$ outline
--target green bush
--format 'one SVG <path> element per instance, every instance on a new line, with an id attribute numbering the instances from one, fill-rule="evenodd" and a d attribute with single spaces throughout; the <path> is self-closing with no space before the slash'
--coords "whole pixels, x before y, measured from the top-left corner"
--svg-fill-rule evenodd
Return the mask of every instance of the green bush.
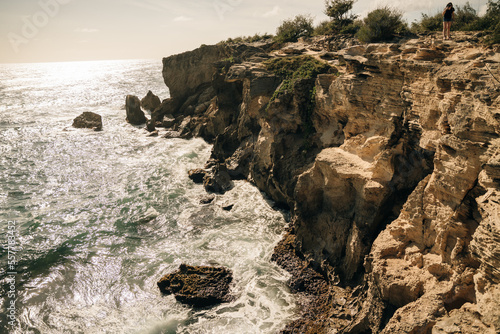
<path id="1" fill-rule="evenodd" d="M 488 29 L 492 30 L 491 35 L 487 37 L 487 42 L 491 44 L 500 44 L 500 0 L 495 1 L 489 0 L 488 3 L 488 7 L 487 12 L 485 16 L 485 19 L 487 22 Z"/>
<path id="2" fill-rule="evenodd" d="M 333 22 L 331 20 L 327 20 L 319 23 L 318 26 L 315 27 L 313 33 L 314 36 L 323 35 L 331 35 L 335 33 Z"/>
<path id="3" fill-rule="evenodd" d="M 283 21 L 281 25 L 277 28 L 275 40 L 279 43 L 295 42 L 301 37 L 310 37 L 314 31 L 313 24 L 313 20 L 311 17 L 303 15 L 298 15 L 293 19 Z"/>
<path id="4" fill-rule="evenodd" d="M 500 44 L 500 20 L 495 27 L 495 28 L 492 33 L 490 37 L 489 35 L 489 39 L 488 42 L 492 44 Z"/>
<path id="5" fill-rule="evenodd" d="M 315 27 L 313 35 L 315 36 L 322 35 L 346 34 L 356 34 L 359 30 L 361 26 L 361 21 L 356 20 L 349 24 L 340 28 L 336 25 L 335 25 L 333 21 L 329 20 L 325 21 L 319 23 L 319 25 Z"/>
<path id="6" fill-rule="evenodd" d="M 231 44 L 244 43 L 244 42 L 249 43 L 263 41 L 273 38 L 273 36 L 269 34 L 256 34 L 253 36 L 242 36 L 234 38 L 229 38 L 226 40 L 219 43 L 227 44 Z"/>
<path id="7" fill-rule="evenodd" d="M 352 25 L 357 16 L 350 13 L 355 2 L 355 0 L 325 0 L 325 14 L 331 18 L 330 30 L 332 34 L 335 33 L 348 33 L 349 29 L 345 30 L 346 27 L 351 26 L 352 31 Z"/>
<path id="8" fill-rule="evenodd" d="M 332 72 L 333 68 L 328 64 L 318 60 L 310 56 L 294 56 L 296 57 L 273 58 L 264 62 L 264 65 L 268 71 L 272 72 L 276 75 L 284 80 L 292 80 L 314 78 L 319 74 Z"/>
<path id="9" fill-rule="evenodd" d="M 462 7 L 457 5 L 452 26 L 452 29 L 457 30 L 466 31 L 470 31 L 472 26 L 474 26 L 474 22 L 478 20 L 479 18 L 476 13 L 476 12 L 468 2 Z"/>
<path id="10" fill-rule="evenodd" d="M 357 33 L 361 28 L 363 24 L 363 21 L 359 20 L 354 20 L 353 22 L 346 26 L 342 27 L 340 33 L 345 34 L 351 34 L 353 35 Z"/>
<path id="11" fill-rule="evenodd" d="M 358 39 L 362 42 L 368 43 L 369 42 L 377 42 L 390 40 L 397 34 L 407 32 L 408 29 L 406 23 L 402 21 L 402 13 L 395 9 L 386 6 L 381 8 L 376 9 L 368 14 L 366 18 L 363 20 L 363 24 L 357 34 Z"/>
<path id="12" fill-rule="evenodd" d="M 411 31 L 415 33 L 421 33 L 439 31 L 443 29 L 443 22 L 442 13 L 436 13 L 435 15 L 431 16 L 422 13 L 421 21 L 417 22 L 413 22 L 411 27 Z"/>
<path id="13" fill-rule="evenodd" d="M 310 56 L 294 56 L 296 57 L 274 58 L 263 63 L 267 70 L 272 72 L 283 80 L 279 90 L 275 91 L 268 106 L 269 107 L 274 100 L 285 94 L 292 93 L 296 83 L 302 79 L 310 79 L 314 78 L 319 74 L 336 72 L 336 69 L 324 62 L 318 60 Z"/>

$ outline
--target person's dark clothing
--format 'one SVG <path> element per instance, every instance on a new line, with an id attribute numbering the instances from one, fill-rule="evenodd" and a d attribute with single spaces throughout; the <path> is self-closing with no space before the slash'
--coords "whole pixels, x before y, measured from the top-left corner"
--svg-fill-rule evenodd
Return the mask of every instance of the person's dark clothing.
<path id="1" fill-rule="evenodd" d="M 443 21 L 447 22 L 451 22 L 452 21 L 452 17 L 454 10 L 454 8 L 450 8 L 452 9 L 447 9 L 444 14 L 443 19 Z"/>

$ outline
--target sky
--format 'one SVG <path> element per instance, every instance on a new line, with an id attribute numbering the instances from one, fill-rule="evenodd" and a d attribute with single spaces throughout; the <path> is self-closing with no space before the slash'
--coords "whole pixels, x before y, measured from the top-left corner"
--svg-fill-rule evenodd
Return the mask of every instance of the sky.
<path id="1" fill-rule="evenodd" d="M 278 26 L 286 19 L 292 18 L 299 14 L 307 14 L 314 18 L 316 24 L 329 18 L 324 14 L 325 0 L 141 0 L 0 0 L 0 63 L 40 62 L 127 59 L 156 59 L 190 50 L 198 47 L 202 44 L 213 44 L 231 37 L 246 36 L 267 33 L 274 34 Z M 353 8 L 353 13 L 362 17 L 375 8 L 386 5 L 399 9 L 404 13 L 404 19 L 409 23 L 421 17 L 421 13 L 433 15 L 441 11 L 449 0 L 442 1 L 428 0 L 409 1 L 405 0 L 357 0 Z M 470 5 L 481 14 L 485 12 L 487 0 L 470 0 Z M 466 1 L 454 1 L 454 5 L 464 5 Z"/>

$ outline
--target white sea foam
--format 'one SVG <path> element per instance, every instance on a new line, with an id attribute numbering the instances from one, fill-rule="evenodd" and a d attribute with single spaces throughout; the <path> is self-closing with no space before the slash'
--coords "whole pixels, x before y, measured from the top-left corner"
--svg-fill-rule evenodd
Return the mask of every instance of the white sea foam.
<path id="1" fill-rule="evenodd" d="M 235 182 L 235 188 L 208 205 L 199 205 L 199 199 L 204 193 L 202 186 L 193 184 L 187 177 L 187 170 L 204 165 L 210 154 L 210 146 L 200 139 L 190 140 L 147 138 L 144 130 L 125 123 L 124 99 L 128 93 L 143 97 L 149 89 L 164 99 L 169 94 L 161 79 L 161 61 L 117 61 L 52 64 L 32 64 L 0 65 L 0 225 L 11 219 L 19 223 L 19 242 L 22 246 L 18 267 L 18 324 L 10 333 L 274 333 L 283 327 L 294 311 L 296 301 L 286 288 L 287 274 L 270 261 L 271 253 L 286 224 L 282 214 L 273 210 L 271 206 L 253 186 L 243 181 Z M 181 262 L 195 265 L 214 263 L 230 267 L 234 272 L 233 301 L 207 310 L 193 310 L 176 302 L 172 296 L 161 296 L 155 282 L 163 275 L 177 268 Z M 104 131 L 96 132 L 71 128 L 72 119 L 84 111 L 93 111 L 103 115 Z M 6 254 L 1 252 L 0 276 L 5 284 Z M 234 204 L 233 211 L 224 211 L 222 204 Z M 7 238 L 3 224 L 0 238 Z"/>

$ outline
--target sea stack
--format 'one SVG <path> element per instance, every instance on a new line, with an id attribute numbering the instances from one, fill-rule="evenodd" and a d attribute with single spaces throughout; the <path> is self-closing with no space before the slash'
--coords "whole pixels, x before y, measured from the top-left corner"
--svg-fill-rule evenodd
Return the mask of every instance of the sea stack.
<path id="1" fill-rule="evenodd" d="M 127 122 L 128 122 L 133 125 L 141 125 L 145 123 L 146 123 L 147 119 L 144 113 L 141 108 L 141 103 L 138 97 L 133 95 L 127 95 L 126 98 L 126 112 Z"/>

